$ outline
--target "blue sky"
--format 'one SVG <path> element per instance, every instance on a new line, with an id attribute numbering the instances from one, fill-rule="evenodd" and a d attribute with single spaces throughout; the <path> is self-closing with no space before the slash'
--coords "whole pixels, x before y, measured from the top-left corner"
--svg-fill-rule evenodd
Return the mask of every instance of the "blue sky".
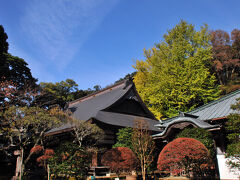
<path id="1" fill-rule="evenodd" d="M 148 49 L 152 47 L 163 39 L 163 34 L 180 22 L 181 19 L 193 24 L 198 28 L 204 23 L 208 24 L 211 30 L 221 29 L 230 32 L 235 28 L 240 28 L 240 16 L 239 14 L 240 0 L 134 0 L 20 0 L 1 0 L 0 13 L 0 22 L 4 27 L 9 37 L 8 41 L 10 45 L 9 52 L 13 55 L 21 57 L 28 63 L 34 77 L 38 78 L 39 82 L 57 82 L 70 78 L 75 80 L 79 85 L 80 90 L 90 88 L 97 84 L 103 87 L 110 84 L 129 73 L 135 71 L 132 67 L 137 59 L 144 59 L 143 54 L 143 48 Z"/>

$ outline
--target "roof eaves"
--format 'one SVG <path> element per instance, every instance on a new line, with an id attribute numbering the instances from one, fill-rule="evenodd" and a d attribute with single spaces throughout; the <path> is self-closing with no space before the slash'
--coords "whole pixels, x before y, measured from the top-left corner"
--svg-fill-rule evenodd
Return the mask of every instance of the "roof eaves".
<path id="1" fill-rule="evenodd" d="M 159 125 L 158 127 L 165 127 L 165 128 L 161 133 L 153 135 L 153 137 L 161 137 L 165 135 L 171 127 L 172 126 L 176 124 L 184 122 L 188 122 L 196 125 L 197 127 L 202 128 L 207 130 L 210 129 L 219 127 L 219 125 L 213 125 L 205 126 L 201 124 L 204 123 L 206 125 L 208 125 L 208 123 L 197 119 L 195 119 L 188 117 L 180 117 L 179 115 L 178 120 L 177 120 L 173 122 L 169 122 L 163 125 Z"/>

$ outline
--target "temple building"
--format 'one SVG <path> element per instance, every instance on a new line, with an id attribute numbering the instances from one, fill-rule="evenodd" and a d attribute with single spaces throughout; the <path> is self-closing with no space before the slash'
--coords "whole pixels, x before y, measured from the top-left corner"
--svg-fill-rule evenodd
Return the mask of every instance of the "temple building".
<path id="1" fill-rule="evenodd" d="M 170 118 L 160 122 L 157 126 L 161 132 L 152 136 L 156 139 L 156 140 L 167 143 L 171 141 L 177 134 L 185 128 L 192 127 L 196 127 L 205 129 L 212 133 L 213 135 L 217 152 L 217 160 L 220 179 L 238 179 L 240 175 L 240 172 L 232 170 L 231 171 L 226 162 L 227 162 L 227 158 L 225 158 L 225 154 L 227 145 L 226 132 L 224 126 L 227 120 L 227 116 L 232 113 L 240 113 L 236 111 L 231 109 L 231 105 L 236 103 L 240 96 L 240 90 L 230 93 L 219 99 L 211 102 L 186 113 L 180 112 L 178 116 Z"/>
<path id="2" fill-rule="evenodd" d="M 134 83 L 130 80 L 126 80 L 97 92 L 76 100 L 68 103 L 68 110 L 72 111 L 72 116 L 80 121 L 85 121 L 90 122 L 95 124 L 99 127 L 104 130 L 105 134 L 104 139 L 100 143 L 106 147 L 112 147 L 112 145 L 116 143 L 116 134 L 120 128 L 129 127 L 133 128 L 135 124 L 135 120 L 143 120 L 148 123 L 149 129 L 152 133 L 160 132 L 156 126 L 159 122 L 155 117 L 148 109 L 141 99 L 136 90 Z M 72 131 L 72 124 L 66 124 L 58 128 L 55 128 L 47 132 L 46 135 L 58 135 Z"/>
<path id="3" fill-rule="evenodd" d="M 111 148 L 116 142 L 116 134 L 120 128 L 131 127 L 133 128 L 136 120 L 143 120 L 148 123 L 149 129 L 152 133 L 157 145 L 160 149 L 175 138 L 177 134 L 185 128 L 192 128 L 197 127 L 205 129 L 212 133 L 217 151 L 217 160 L 220 178 L 221 179 L 236 179 L 240 176 L 239 172 L 232 172 L 226 164 L 227 159 L 224 154 L 225 154 L 227 145 L 226 132 L 224 126 L 227 120 L 227 116 L 231 113 L 235 113 L 237 112 L 231 109 L 232 104 L 236 103 L 236 99 L 240 98 L 240 89 L 221 98 L 186 113 L 181 111 L 178 116 L 167 119 L 163 121 L 156 119 L 143 102 L 138 94 L 134 84 L 131 80 L 126 80 L 84 97 L 68 103 L 67 109 L 71 111 L 74 118 L 78 120 L 93 123 L 105 131 L 105 137 L 99 142 L 103 147 Z M 61 136 L 72 131 L 74 126 L 71 124 L 65 124 L 62 126 L 51 130 L 46 133 L 47 136 Z M 95 162 L 95 166 L 98 166 L 99 162 Z"/>

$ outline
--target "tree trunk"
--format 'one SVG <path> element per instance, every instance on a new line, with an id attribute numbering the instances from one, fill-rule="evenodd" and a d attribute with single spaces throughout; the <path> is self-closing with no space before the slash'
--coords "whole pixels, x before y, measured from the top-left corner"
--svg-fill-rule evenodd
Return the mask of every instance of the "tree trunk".
<path id="1" fill-rule="evenodd" d="M 47 164 L 47 168 L 48 180 L 50 180 L 50 171 L 49 164 Z"/>
<path id="2" fill-rule="evenodd" d="M 22 179 L 25 168 L 25 166 L 26 165 L 22 164 L 21 169 L 19 180 L 21 180 Z"/>
<path id="3" fill-rule="evenodd" d="M 25 167 L 23 163 L 23 149 L 22 147 L 20 154 L 21 159 L 19 163 L 20 169 L 19 180 L 21 180 L 23 175 L 24 169 Z"/>
<path id="4" fill-rule="evenodd" d="M 147 179 L 146 178 L 146 174 L 144 168 L 142 171 L 142 176 L 143 180 Z"/>
<path id="5" fill-rule="evenodd" d="M 22 160 L 22 150 L 17 150 L 13 152 L 15 153 L 13 154 L 18 155 L 16 162 L 16 166 L 15 175 L 13 178 L 14 179 L 19 179 L 20 174 L 21 174 Z"/>
<path id="6" fill-rule="evenodd" d="M 143 164 L 142 171 L 142 176 L 143 180 L 147 179 L 146 178 L 146 169 L 145 164 Z"/>

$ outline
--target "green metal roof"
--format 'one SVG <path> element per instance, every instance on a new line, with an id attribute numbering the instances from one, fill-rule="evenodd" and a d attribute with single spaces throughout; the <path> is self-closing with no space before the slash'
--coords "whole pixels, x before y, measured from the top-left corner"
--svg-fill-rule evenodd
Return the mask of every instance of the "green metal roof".
<path id="1" fill-rule="evenodd" d="M 231 110 L 231 105 L 236 103 L 238 98 L 240 98 L 240 90 L 237 90 L 233 92 L 222 97 L 217 100 L 211 102 L 207 104 L 193 110 L 187 113 L 197 116 L 198 116 L 198 119 L 204 120 L 208 120 L 218 118 L 225 117 L 232 113 L 236 113 L 238 112 L 232 109 Z"/>

